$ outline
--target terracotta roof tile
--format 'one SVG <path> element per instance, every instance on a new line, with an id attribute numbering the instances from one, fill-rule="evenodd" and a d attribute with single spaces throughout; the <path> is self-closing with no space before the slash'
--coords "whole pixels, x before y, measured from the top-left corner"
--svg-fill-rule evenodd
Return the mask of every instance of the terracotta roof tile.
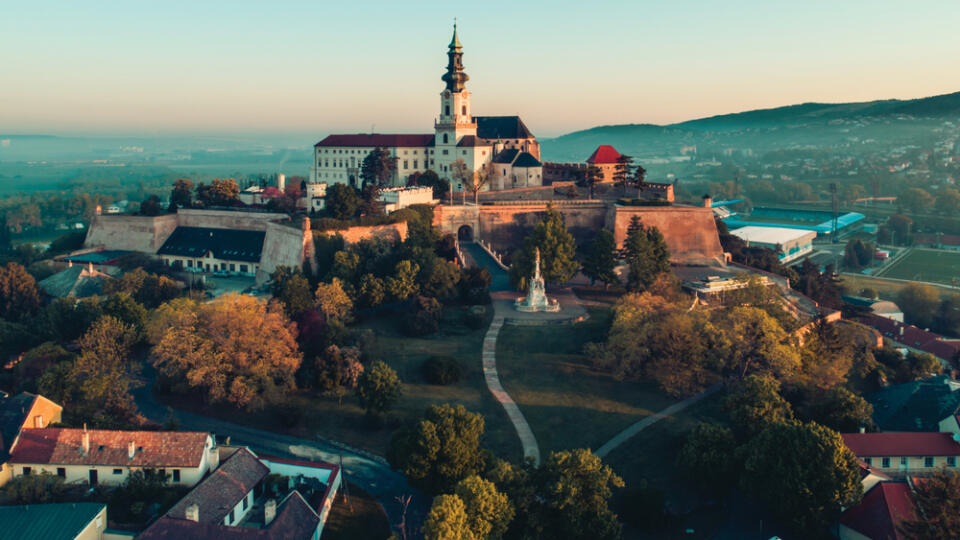
<path id="1" fill-rule="evenodd" d="M 88 430 L 90 442 L 89 451 L 85 456 L 82 450 L 82 437 L 85 430 L 74 428 L 30 428 L 22 431 L 17 442 L 11 451 L 11 462 L 33 464 L 100 465 L 108 465 L 136 467 L 197 467 L 201 464 L 209 434 L 204 432 L 119 431 L 115 430 Z M 128 458 L 128 445 L 132 440 L 136 449 L 133 459 Z"/>
<path id="2" fill-rule="evenodd" d="M 915 519 L 917 515 L 909 485 L 903 482 L 882 482 L 868 492 L 859 505 L 849 509 L 840 517 L 840 523 L 864 535 L 869 538 L 889 540 L 905 538 L 899 530 L 899 526 L 902 522 Z"/>
<path id="3" fill-rule="evenodd" d="M 586 161 L 588 164 L 609 164 L 616 163 L 621 154 L 610 145 L 600 145 Z"/>
<path id="4" fill-rule="evenodd" d="M 884 433 L 849 433 L 841 434 L 846 446 L 858 457 L 887 457 L 908 456 L 912 457 L 935 456 L 955 456 L 960 455 L 960 443 L 956 442 L 951 433 L 906 432 L 886 432 Z"/>
<path id="5" fill-rule="evenodd" d="M 328 136 L 316 144 L 317 147 L 425 147 L 433 145 L 434 134 L 341 134 Z"/>

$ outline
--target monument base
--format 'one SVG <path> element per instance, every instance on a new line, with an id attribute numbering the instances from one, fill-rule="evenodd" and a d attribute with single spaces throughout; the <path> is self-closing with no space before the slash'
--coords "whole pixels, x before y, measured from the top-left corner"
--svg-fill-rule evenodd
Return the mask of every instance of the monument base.
<path id="1" fill-rule="evenodd" d="M 527 302 L 527 296 L 516 300 L 513 307 L 518 311 L 525 312 L 559 312 L 561 307 L 557 299 L 552 299 L 544 297 L 544 303 L 537 303 L 535 304 Z"/>

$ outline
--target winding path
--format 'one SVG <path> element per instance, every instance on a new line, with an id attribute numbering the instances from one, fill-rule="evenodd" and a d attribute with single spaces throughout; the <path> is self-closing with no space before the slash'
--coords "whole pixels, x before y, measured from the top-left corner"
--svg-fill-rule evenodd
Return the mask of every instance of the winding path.
<path id="1" fill-rule="evenodd" d="M 503 387 L 500 381 L 496 365 L 496 345 L 499 332 L 504 323 L 504 315 L 496 313 L 496 307 L 494 318 L 484 338 L 482 350 L 482 365 L 486 384 L 496 400 L 503 406 L 520 439 L 525 459 L 532 459 L 535 465 L 540 465 L 540 453 L 538 444 L 533 432 L 519 408 Z"/>
<path id="2" fill-rule="evenodd" d="M 652 415 L 646 417 L 630 426 L 618 434 L 594 452 L 599 457 L 603 458 L 610 452 L 641 431 L 665 418 L 673 415 L 685 409 L 722 388 L 722 384 L 716 384 L 701 393 L 678 402 Z"/>
<path id="3" fill-rule="evenodd" d="M 496 365 L 496 348 L 498 335 L 504 323 L 505 315 L 499 303 L 493 301 L 494 317 L 484 339 L 482 349 L 482 366 L 487 387 L 496 400 L 502 405 L 515 429 L 521 442 L 524 458 L 531 458 L 536 465 L 540 464 L 540 450 L 535 436 L 520 409 L 501 384 Z M 489 254 L 473 242 L 461 244 L 465 255 L 475 265 L 487 268 L 491 275 L 490 293 L 495 293 L 510 290 L 508 273 L 498 266 Z"/>

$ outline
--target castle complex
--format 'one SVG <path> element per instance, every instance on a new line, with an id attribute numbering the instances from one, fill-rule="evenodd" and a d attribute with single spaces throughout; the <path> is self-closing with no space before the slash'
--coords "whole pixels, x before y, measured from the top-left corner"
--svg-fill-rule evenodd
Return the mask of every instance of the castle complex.
<path id="1" fill-rule="evenodd" d="M 312 183 L 343 183 L 359 187 L 361 166 L 364 158 L 377 147 L 387 151 L 396 164 L 392 185 L 405 185 L 408 177 L 429 170 L 450 181 L 454 192 L 470 188 L 463 183 L 467 177 L 478 174 L 488 175 L 486 190 L 499 190 L 543 185 L 543 166 L 540 160 L 540 146 L 536 139 L 518 116 L 472 116 L 471 93 L 465 88 L 469 77 L 464 71 L 462 46 L 455 25 L 453 37 L 449 45 L 447 70 L 442 77 L 446 87 L 440 95 L 440 113 L 434 124 L 434 132 L 423 134 L 348 134 L 329 135 L 315 145 L 311 177 Z"/>

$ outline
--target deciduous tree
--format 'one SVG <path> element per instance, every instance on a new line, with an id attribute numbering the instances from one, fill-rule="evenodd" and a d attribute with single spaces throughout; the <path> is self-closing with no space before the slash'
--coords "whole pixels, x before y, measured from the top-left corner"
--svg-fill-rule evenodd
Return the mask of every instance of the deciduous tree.
<path id="1" fill-rule="evenodd" d="M 936 288 L 930 285 L 917 283 L 909 283 L 897 294 L 897 304 L 903 311 L 907 322 L 922 328 L 930 328 L 934 323 L 940 303 L 939 294 Z"/>
<path id="2" fill-rule="evenodd" d="M 791 406 L 780 394 L 780 382 L 768 376 L 751 375 L 740 381 L 732 388 L 724 401 L 724 407 L 728 414 L 735 429 L 747 439 L 772 424 L 791 423 L 795 420 Z"/>
<path id="3" fill-rule="evenodd" d="M 698 423 L 688 435 L 677 457 L 677 465 L 693 483 L 715 493 L 722 493 L 732 488 L 731 484 L 737 473 L 736 453 L 737 445 L 733 433 L 729 428 L 718 424 Z"/>
<path id="4" fill-rule="evenodd" d="M 343 283 L 339 278 L 333 277 L 329 283 L 322 282 L 318 285 L 315 295 L 317 308 L 325 317 L 328 322 L 348 322 L 351 317 L 353 309 L 353 302 L 344 289 Z"/>
<path id="5" fill-rule="evenodd" d="M 476 538 L 483 540 L 500 540 L 506 532 L 508 527 L 514 516 L 514 508 L 506 495 L 498 491 L 494 483 L 477 476 L 471 476 L 459 481 L 454 490 L 454 494 L 463 501 L 467 518 L 467 527 Z"/>
<path id="6" fill-rule="evenodd" d="M 480 474 L 484 467 L 484 456 L 479 442 L 485 428 L 483 415 L 467 411 L 462 405 L 453 406 L 444 404 L 430 406 L 426 411 L 423 418 L 413 429 L 405 428 L 398 431 L 393 438 L 388 456 L 391 466 L 405 474 L 412 485 L 433 494 L 451 491 L 457 483 L 468 477 Z"/>
<path id="7" fill-rule="evenodd" d="M 803 535 L 822 535 L 843 509 L 856 505 L 862 497 L 862 488 L 857 459 L 846 446 L 838 433 L 817 424 L 772 423 L 745 446 L 744 472 L 740 482 L 745 489 L 767 504 L 777 517 L 792 525 Z"/>
<path id="8" fill-rule="evenodd" d="M 941 469 L 913 484 L 913 498 L 916 503 L 917 511 L 916 515 L 902 524 L 900 532 L 912 540 L 937 540 L 955 538 L 960 530 L 960 474 L 953 470 Z"/>
<path id="9" fill-rule="evenodd" d="M 155 344 L 152 353 L 153 361 L 160 373 L 199 391 L 212 402 L 226 401 L 240 407 L 256 409 L 268 403 L 282 400 L 285 392 L 294 389 L 294 375 L 301 364 L 301 355 L 297 347 L 295 327 L 285 315 L 278 302 L 267 304 L 255 298 L 231 293 L 222 296 L 209 303 L 200 303 L 190 300 L 179 300 L 160 306 L 148 327 L 148 335 Z"/>
<path id="10" fill-rule="evenodd" d="M 15 322 L 27 320 L 38 312 L 40 305 L 40 298 L 35 279 L 19 264 L 11 262 L 0 268 L 0 318 Z"/>
<path id="11" fill-rule="evenodd" d="M 464 502 L 455 495 L 440 495 L 435 498 L 424 522 L 423 531 L 427 540 L 479 540 L 477 536 L 470 530 Z"/>
<path id="12" fill-rule="evenodd" d="M 179 208 L 190 208 L 192 205 L 192 198 L 193 182 L 187 178 L 176 179 L 171 190 L 169 211 L 175 211 Z"/>
<path id="13" fill-rule="evenodd" d="M 361 402 L 370 416 L 378 416 L 388 411 L 402 395 L 402 384 L 396 372 L 385 363 L 381 361 L 377 361 L 359 377 L 357 388 L 357 394 Z"/>

